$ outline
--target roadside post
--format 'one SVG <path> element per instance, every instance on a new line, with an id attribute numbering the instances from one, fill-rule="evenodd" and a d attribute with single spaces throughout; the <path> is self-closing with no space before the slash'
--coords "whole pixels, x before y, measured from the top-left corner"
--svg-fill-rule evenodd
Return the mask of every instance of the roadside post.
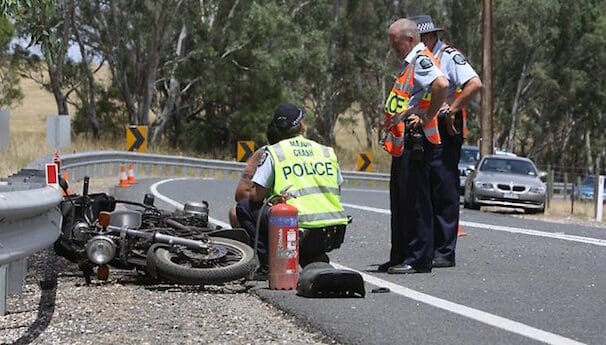
<path id="1" fill-rule="evenodd" d="M 10 142 L 10 126 L 9 128 L 10 120 L 10 114 L 8 109 L 0 109 L 0 152 L 4 152 L 8 149 Z"/>
<path id="2" fill-rule="evenodd" d="M 602 220 L 603 206 L 604 190 L 603 192 L 604 186 L 604 182 L 605 176 L 603 175 L 599 175 L 596 192 L 596 193 L 593 194 L 596 195 L 595 202 L 596 202 L 596 206 L 595 208 L 596 212 L 595 217 L 596 221 L 601 222 Z"/>

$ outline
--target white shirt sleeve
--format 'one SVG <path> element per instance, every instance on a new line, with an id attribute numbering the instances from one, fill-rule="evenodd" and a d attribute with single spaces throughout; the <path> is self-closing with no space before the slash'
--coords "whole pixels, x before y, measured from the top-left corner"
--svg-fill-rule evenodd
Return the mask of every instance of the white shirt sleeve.
<path id="1" fill-rule="evenodd" d="M 253 182 L 267 189 L 272 189 L 274 184 L 274 163 L 271 154 L 265 149 L 264 155 L 259 162 L 259 164 L 255 173 L 252 178 Z"/>

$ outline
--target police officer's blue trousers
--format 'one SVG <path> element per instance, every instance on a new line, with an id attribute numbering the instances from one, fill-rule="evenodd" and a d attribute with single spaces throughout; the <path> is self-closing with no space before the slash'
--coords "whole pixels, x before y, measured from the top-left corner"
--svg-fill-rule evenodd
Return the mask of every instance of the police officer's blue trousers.
<path id="1" fill-rule="evenodd" d="M 460 177 L 460 173 L 458 167 L 462 142 L 463 140 L 461 135 L 450 136 L 444 129 L 440 131 L 442 139 L 441 149 L 441 154 L 435 156 L 431 163 L 431 173 L 432 199 L 434 215 L 434 257 L 444 259 L 453 262 L 455 261 L 455 254 L 459 221 Z"/>
<path id="2" fill-rule="evenodd" d="M 248 234 L 250 238 L 250 246 L 254 248 L 254 243 L 257 221 L 260 214 L 261 214 L 260 224 L 258 233 L 257 252 L 259 259 L 261 265 L 268 265 L 268 254 L 267 250 L 268 246 L 268 220 L 267 211 L 269 207 L 261 209 L 263 202 L 252 202 L 248 199 L 241 199 L 236 206 L 236 215 L 240 224 Z"/>
<path id="3" fill-rule="evenodd" d="M 433 145 L 424 139 L 424 150 L 420 159 L 414 159 L 411 145 L 407 142 L 406 148 L 403 155 L 392 160 L 390 184 L 391 232 L 391 243 L 390 262 L 395 263 L 404 263 L 418 269 L 431 269 L 433 256 L 433 210 L 431 202 L 430 163 L 436 155 L 440 155 L 441 147 Z"/>

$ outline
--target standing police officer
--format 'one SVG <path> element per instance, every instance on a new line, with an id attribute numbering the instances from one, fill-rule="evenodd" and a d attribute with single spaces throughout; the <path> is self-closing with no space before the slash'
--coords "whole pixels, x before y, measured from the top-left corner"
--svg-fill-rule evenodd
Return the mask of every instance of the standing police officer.
<path id="1" fill-rule="evenodd" d="M 416 23 L 421 35 L 421 40 L 440 62 L 442 71 L 449 80 L 448 94 L 446 100 L 449 106 L 441 111 L 439 123 L 440 134 L 442 141 L 442 155 L 431 163 L 432 201 L 434 209 L 434 256 L 433 267 L 455 267 L 455 252 L 459 219 L 460 176 L 458 166 L 462 144 L 467 135 L 467 116 L 465 107 L 482 88 L 482 83 L 477 74 L 460 51 L 439 39 L 438 34 L 442 29 L 435 26 L 430 15 L 421 15 L 409 18 Z"/>
<path id="2" fill-rule="evenodd" d="M 253 185 L 249 194 L 249 199 L 241 200 L 236 207 L 236 212 L 239 223 L 245 228 L 250 235 L 254 236 L 258 213 L 266 194 L 277 194 L 290 185 L 288 192 L 296 197 L 286 202 L 298 209 L 299 228 L 304 229 L 299 242 L 299 263 L 303 267 L 312 262 L 319 261 L 328 262 L 327 252 L 340 246 L 348 219 L 340 202 L 340 185 L 343 180 L 334 150 L 303 137 L 305 127 L 303 123 L 304 109 L 292 104 L 280 104 L 275 111 L 273 119 L 268 128 L 268 138 L 271 131 L 278 137 L 276 143 L 267 147 L 252 178 Z M 262 212 L 259 233 L 258 254 L 262 264 L 267 263 L 268 227 L 267 212 L 265 208 Z"/>
<path id="3" fill-rule="evenodd" d="M 385 104 L 385 126 L 388 131 L 383 146 L 385 150 L 393 156 L 390 179 L 391 237 L 391 249 L 389 261 L 379 266 L 377 270 L 393 274 L 405 274 L 431 271 L 433 254 L 433 215 L 429 173 L 430 163 L 440 151 L 440 140 L 437 121 L 437 114 L 445 99 L 448 83 L 432 54 L 420 40 L 419 32 L 415 23 L 411 20 L 400 18 L 390 26 L 388 32 L 390 44 L 403 64 Z"/>

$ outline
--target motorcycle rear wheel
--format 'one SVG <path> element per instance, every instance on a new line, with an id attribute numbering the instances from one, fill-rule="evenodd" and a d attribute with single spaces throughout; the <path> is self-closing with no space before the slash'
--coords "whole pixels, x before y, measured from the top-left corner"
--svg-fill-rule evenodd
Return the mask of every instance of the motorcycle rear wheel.
<path id="1" fill-rule="evenodd" d="M 152 246 L 147 254 L 148 265 L 154 265 L 158 276 L 176 283 L 192 285 L 212 285 L 225 283 L 247 277 L 257 266 L 257 261 L 252 248 L 246 244 L 233 240 L 224 238 L 212 237 L 212 245 L 222 247 L 221 250 L 227 250 L 227 256 L 226 260 L 219 260 L 210 267 L 196 267 L 195 263 L 195 259 L 189 260 L 183 258 L 184 254 L 178 255 L 168 246 Z"/>

